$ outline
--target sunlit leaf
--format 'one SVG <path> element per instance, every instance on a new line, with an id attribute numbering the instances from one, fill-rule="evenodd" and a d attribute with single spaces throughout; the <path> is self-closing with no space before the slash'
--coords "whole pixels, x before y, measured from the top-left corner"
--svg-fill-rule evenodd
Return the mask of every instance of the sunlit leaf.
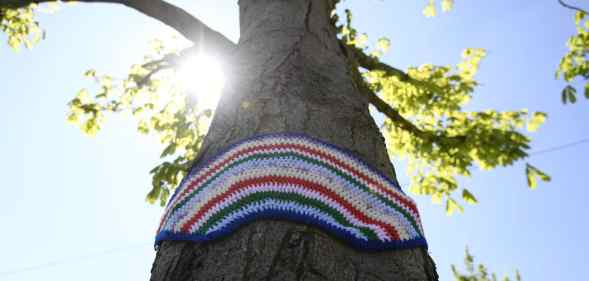
<path id="1" fill-rule="evenodd" d="M 92 78 L 96 77 L 96 70 L 90 69 L 91 70 L 87 70 L 84 74 L 84 76 L 88 78 Z"/>
<path id="2" fill-rule="evenodd" d="M 174 143 L 172 143 L 168 145 L 161 154 L 160 157 L 161 158 L 163 158 L 170 155 L 174 154 L 176 150 L 176 144 Z"/>
<path id="3" fill-rule="evenodd" d="M 37 4 L 30 4 L 29 6 L 22 8 L 16 9 L 0 8 L 0 30 L 7 36 L 7 43 L 9 47 L 16 51 L 18 51 L 22 45 L 29 49 L 39 42 L 43 37 L 43 31 L 39 26 L 35 18 L 35 13 L 38 8 Z"/>
<path id="4" fill-rule="evenodd" d="M 436 10 L 434 2 L 434 0 L 430 0 L 430 1 L 423 10 L 423 15 L 427 17 L 432 17 L 436 16 Z"/>
<path id="5" fill-rule="evenodd" d="M 472 193 L 471 193 L 466 189 L 464 189 L 462 193 L 462 198 L 463 196 L 464 201 L 472 205 L 477 204 L 478 202 L 477 200 Z"/>
<path id="6" fill-rule="evenodd" d="M 382 52 L 387 53 L 390 48 L 391 43 L 389 39 L 387 38 L 380 38 L 377 42 L 377 48 L 381 50 Z"/>
<path id="7" fill-rule="evenodd" d="M 464 262 L 466 271 L 465 273 L 460 272 L 455 265 L 451 265 L 451 269 L 455 281 L 497 281 L 496 273 L 489 273 L 487 267 L 482 264 L 474 264 L 474 258 L 466 247 Z M 521 276 L 517 270 L 516 271 L 515 281 L 521 281 Z M 512 281 L 507 275 L 501 280 L 506 281 Z"/>
<path id="8" fill-rule="evenodd" d="M 451 198 L 448 198 L 446 202 L 446 214 L 449 216 L 453 215 L 454 212 L 457 211 L 462 213 L 464 211 L 463 207 L 456 202 L 456 201 Z"/>
<path id="9" fill-rule="evenodd" d="M 551 177 L 542 171 L 533 166 L 528 163 L 526 165 L 526 173 L 528 186 L 532 189 L 536 188 L 538 184 L 536 179 L 539 179 L 545 182 L 549 182 L 551 181 Z"/>
<path id="10" fill-rule="evenodd" d="M 543 112 L 535 112 L 532 117 L 530 121 L 528 123 L 527 130 L 531 132 L 535 132 L 545 121 L 547 116 L 547 114 Z"/>
<path id="11" fill-rule="evenodd" d="M 452 0 L 442 0 L 441 5 L 442 7 L 442 11 L 447 12 L 453 9 L 454 1 Z"/>

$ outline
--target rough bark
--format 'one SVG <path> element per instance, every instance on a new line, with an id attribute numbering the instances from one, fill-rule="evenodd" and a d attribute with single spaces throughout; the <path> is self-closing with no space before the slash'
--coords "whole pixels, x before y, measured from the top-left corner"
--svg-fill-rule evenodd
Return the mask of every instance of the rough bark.
<path id="1" fill-rule="evenodd" d="M 368 101 L 359 91 L 345 53 L 338 43 L 335 29 L 328 19 L 333 5 L 332 0 L 240 0 L 241 36 L 227 85 L 204 144 L 201 159 L 210 157 L 228 144 L 259 133 L 276 132 L 301 132 L 348 149 L 390 177 L 395 178 L 394 171 L 386 152 L 384 140 L 368 111 Z M 336 281 L 359 280 L 438 280 L 434 264 L 425 250 L 420 248 L 407 250 L 380 252 L 363 252 L 352 249 L 315 228 L 285 221 L 263 220 L 245 226 L 231 236 L 215 242 L 203 243 L 165 241 L 159 249 L 153 265 L 151 281 L 173 280 L 177 281 L 240 280 L 332 280 Z"/>

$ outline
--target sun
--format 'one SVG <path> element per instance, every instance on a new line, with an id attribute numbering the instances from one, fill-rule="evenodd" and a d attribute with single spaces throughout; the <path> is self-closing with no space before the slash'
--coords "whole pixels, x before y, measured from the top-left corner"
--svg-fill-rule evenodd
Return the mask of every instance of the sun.
<path id="1" fill-rule="evenodd" d="M 177 75 L 182 88 L 195 98 L 199 108 L 206 109 L 215 109 L 219 100 L 225 81 L 225 77 L 220 64 L 215 58 L 204 54 L 200 54 L 189 57 L 182 62 L 178 70 Z"/>

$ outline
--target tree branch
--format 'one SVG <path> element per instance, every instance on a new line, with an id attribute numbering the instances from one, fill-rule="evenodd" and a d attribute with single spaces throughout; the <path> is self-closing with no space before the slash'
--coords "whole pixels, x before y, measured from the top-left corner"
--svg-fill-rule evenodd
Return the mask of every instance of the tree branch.
<path id="1" fill-rule="evenodd" d="M 403 117 L 399 112 L 388 104 L 374 93 L 368 86 L 361 76 L 362 81 L 357 81 L 358 87 L 361 92 L 375 108 L 389 118 L 395 124 L 400 128 L 409 132 L 420 138 L 426 139 L 430 138 L 431 134 L 426 133 L 420 129 L 408 120 Z"/>
<path id="2" fill-rule="evenodd" d="M 61 2 L 107 3 L 124 5 L 152 18 L 156 19 L 174 29 L 191 41 L 202 50 L 214 53 L 222 57 L 229 57 L 234 51 L 237 45 L 220 33 L 210 28 L 204 23 L 186 11 L 163 0 L 71 0 L 63 0 Z M 36 4 L 52 2 L 59 2 L 56 0 L 3 0 L 0 7 L 15 9 L 25 7 L 31 4 Z"/>
<path id="3" fill-rule="evenodd" d="M 144 87 L 150 81 L 152 76 L 163 70 L 168 69 L 173 67 L 172 65 L 166 64 L 159 64 L 153 69 L 144 77 L 139 81 L 137 83 L 137 87 L 140 88 Z"/>
<path id="4" fill-rule="evenodd" d="M 577 11 L 585 14 L 589 14 L 586 10 L 583 9 L 566 3 L 562 0 L 558 0 L 558 3 L 564 7 L 569 9 Z"/>
<path id="5" fill-rule="evenodd" d="M 429 131 L 425 131 L 419 128 L 400 114 L 397 110 L 392 107 L 373 92 L 362 78 L 359 78 L 363 81 L 358 82 L 360 91 L 365 95 L 370 103 L 375 106 L 375 108 L 386 116 L 397 126 L 402 129 L 411 133 L 417 137 L 427 141 L 432 141 L 442 146 L 450 145 L 454 145 L 466 141 L 466 136 L 454 136 L 450 137 L 443 135 L 436 135 L 435 132 Z"/>
<path id="6" fill-rule="evenodd" d="M 443 147 L 452 146 L 460 143 L 466 141 L 466 136 L 451 136 L 439 135 L 432 131 L 423 130 L 418 127 L 409 120 L 402 116 L 398 111 L 383 100 L 368 86 L 367 81 L 363 78 L 358 70 L 358 65 L 363 66 L 369 64 L 397 76 L 401 81 L 408 82 L 415 81 L 424 83 L 428 82 L 417 81 L 402 71 L 380 62 L 376 59 L 368 56 L 358 49 L 341 42 L 340 43 L 346 54 L 352 67 L 352 77 L 358 89 L 376 109 L 387 117 L 398 127 L 412 134 L 417 137 L 427 141 L 431 141 Z"/>
<path id="7" fill-rule="evenodd" d="M 443 94 L 443 90 L 435 84 L 424 81 L 418 80 L 413 78 L 403 71 L 387 64 L 381 62 L 376 58 L 370 56 L 364 53 L 361 49 L 350 46 L 354 56 L 360 66 L 369 70 L 381 70 L 398 78 L 401 82 L 405 82 L 413 85 L 419 88 L 423 88 L 432 92 L 442 95 Z"/>

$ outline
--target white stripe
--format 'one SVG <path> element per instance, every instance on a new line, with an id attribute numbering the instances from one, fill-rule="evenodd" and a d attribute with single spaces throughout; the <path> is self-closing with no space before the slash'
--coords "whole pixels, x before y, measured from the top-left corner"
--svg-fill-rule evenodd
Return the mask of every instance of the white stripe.
<path id="1" fill-rule="evenodd" d="M 278 176 L 298 178 L 314 182 L 324 186 L 346 200 L 356 208 L 362 211 L 366 216 L 399 228 L 399 235 L 402 237 L 415 235 L 415 231 L 412 227 L 406 228 L 411 225 L 409 222 L 403 223 L 406 219 L 401 215 L 385 215 L 388 213 L 375 206 L 368 208 L 368 203 L 358 196 L 352 194 L 337 181 L 331 181 L 322 175 L 311 174 L 302 172 L 294 168 L 274 167 L 267 165 L 262 165 L 257 167 L 234 174 L 226 180 L 219 183 L 190 200 L 185 206 L 190 206 L 190 210 L 186 212 L 179 212 L 169 220 L 178 222 L 177 227 L 184 224 L 209 201 L 215 197 L 227 191 L 231 186 L 237 182 L 265 176 Z M 230 202 L 219 202 L 224 206 Z M 220 209 L 216 207 L 209 211 L 215 211 Z M 326 197 L 322 197 L 321 201 L 325 201 Z"/>

